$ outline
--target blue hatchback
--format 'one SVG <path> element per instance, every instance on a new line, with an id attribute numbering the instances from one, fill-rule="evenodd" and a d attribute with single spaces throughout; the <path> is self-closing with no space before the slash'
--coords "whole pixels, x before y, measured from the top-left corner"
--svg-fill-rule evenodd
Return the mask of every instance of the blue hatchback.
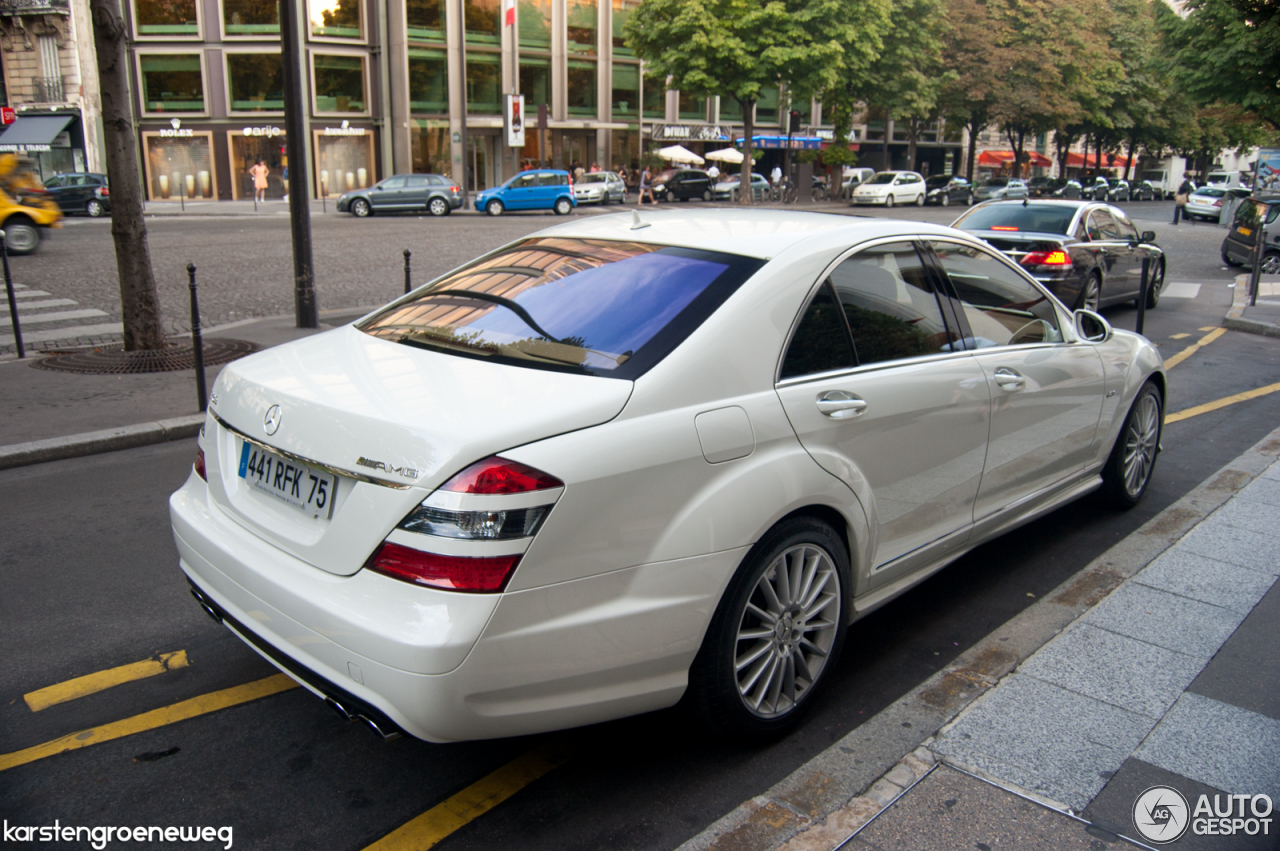
<path id="1" fill-rule="evenodd" d="M 570 176 L 567 171 L 539 169 L 520 173 L 500 186 L 484 190 L 476 195 L 476 210 L 483 210 L 490 215 L 497 216 L 508 210 L 552 210 L 559 215 L 568 215 L 576 206 Z"/>

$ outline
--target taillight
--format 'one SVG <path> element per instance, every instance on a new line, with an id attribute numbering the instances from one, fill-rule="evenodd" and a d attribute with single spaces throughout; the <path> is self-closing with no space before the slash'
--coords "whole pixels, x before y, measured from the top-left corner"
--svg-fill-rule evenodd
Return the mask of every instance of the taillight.
<path id="1" fill-rule="evenodd" d="M 523 464 L 496 456 L 492 456 L 473 464 L 454 476 L 439 489 L 444 491 L 473 494 L 511 494 L 562 487 L 563 482 L 552 476 Z"/>
<path id="2" fill-rule="evenodd" d="M 1069 256 L 1063 250 L 1055 250 L 1051 251 L 1037 251 L 1026 254 L 1021 261 L 1023 265 L 1032 266 L 1071 266 L 1072 264 Z"/>
<path id="3" fill-rule="evenodd" d="M 369 561 L 368 567 L 372 570 L 394 578 L 426 586 L 459 591 L 492 593 L 502 591 L 521 558 L 521 554 L 483 557 L 464 557 L 429 553 L 385 541 Z"/>
<path id="4" fill-rule="evenodd" d="M 109 187 L 100 187 L 96 190 L 96 194 L 100 197 L 109 197 Z"/>
<path id="5" fill-rule="evenodd" d="M 205 454 L 203 448 L 199 448 L 197 454 L 193 467 L 196 474 L 203 480 L 207 482 L 207 478 L 205 458 Z"/>
<path id="6" fill-rule="evenodd" d="M 461 192 L 460 187 L 455 185 L 451 187 L 451 191 L 453 194 L 457 194 Z"/>

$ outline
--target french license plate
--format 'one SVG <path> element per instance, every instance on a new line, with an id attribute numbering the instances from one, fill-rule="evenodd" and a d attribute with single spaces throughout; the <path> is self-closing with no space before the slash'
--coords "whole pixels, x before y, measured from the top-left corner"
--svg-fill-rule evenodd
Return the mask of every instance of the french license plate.
<path id="1" fill-rule="evenodd" d="M 1241 235 L 1246 236 L 1250 236 L 1252 233 L 1252 229 L 1245 227 L 1240 227 L 1237 230 Z"/>
<path id="2" fill-rule="evenodd" d="M 310 516 L 328 518 L 331 514 L 333 501 L 337 491 L 337 476 L 284 457 L 243 440 L 240 456 L 238 474 L 249 486 L 275 496 Z"/>

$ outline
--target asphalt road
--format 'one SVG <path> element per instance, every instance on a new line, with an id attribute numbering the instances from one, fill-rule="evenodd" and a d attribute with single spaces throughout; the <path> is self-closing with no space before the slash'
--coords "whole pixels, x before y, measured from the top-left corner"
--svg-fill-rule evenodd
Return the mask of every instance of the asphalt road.
<path id="1" fill-rule="evenodd" d="M 704 738 L 679 708 L 558 735 L 574 755 L 567 763 L 445 839 L 442 849 L 665 849 L 677 845 L 747 798 L 762 791 L 889 704 L 1270 432 L 1280 417 L 1280 393 L 1169 425 L 1148 498 L 1134 511 L 1119 514 L 1087 498 L 980 548 L 854 627 L 831 688 L 802 728 L 768 747 L 730 747 Z M 268 675 L 276 670 L 202 613 L 188 595 L 168 529 L 166 498 L 187 477 L 195 448 L 186 442 L 0 472 L 0 576 L 0 639 L 8 661 L 0 670 L 0 755 Z M 550 737 L 448 745 L 403 740 L 385 745 L 361 728 L 344 723 L 308 692 L 297 690 L 0 772 L 0 814 L 12 824 L 234 826 L 236 848 L 360 849 Z M 374 264 L 410 234 L 423 235 L 424 275 L 447 268 L 488 247 L 551 223 L 549 217 L 457 218 L 337 219 L 316 226 L 323 307 L 341 298 L 386 298 L 398 292 L 400 256 Z M 151 236 L 159 273 L 191 251 L 224 276 L 206 288 L 230 308 L 245 298 L 262 311 L 288 312 L 290 295 L 248 275 L 255 261 L 264 269 L 288 268 L 287 241 L 263 222 L 155 219 Z M 1222 231 L 1205 225 L 1169 227 L 1162 204 L 1133 205 L 1139 228 L 1157 230 L 1170 255 L 1168 281 L 1201 285 L 1193 297 L 1167 298 L 1147 318 L 1147 333 L 1169 357 L 1220 324 L 1231 278 L 1216 257 Z M 1229 332 L 1171 370 L 1169 410 L 1177 411 L 1280 380 L 1280 341 Z M 186 650 L 190 666 L 32 713 L 21 697 L 34 689 L 175 650 Z M 95 222 L 67 228 L 40 258 L 68 270 L 60 281 L 88 298 L 101 287 L 71 273 L 79 264 L 98 269 L 111 250 L 106 228 Z M 949 221 L 956 210 L 892 210 L 893 217 Z M 1134 327 L 1135 310 L 1117 307 L 1104 312 L 1119 327 Z"/>

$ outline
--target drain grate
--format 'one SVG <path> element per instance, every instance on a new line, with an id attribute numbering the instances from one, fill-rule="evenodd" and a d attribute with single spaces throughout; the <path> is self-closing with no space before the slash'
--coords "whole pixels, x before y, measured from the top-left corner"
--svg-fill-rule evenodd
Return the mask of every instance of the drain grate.
<path id="1" fill-rule="evenodd" d="M 32 367 L 47 370 L 96 375 L 151 373 L 194 369 L 194 346 L 189 342 L 168 345 L 162 350 L 138 351 L 124 351 L 121 345 L 106 346 L 91 350 L 63 353 L 51 352 L 48 357 L 31 361 Z M 226 363 L 259 350 L 261 346 L 247 341 L 222 338 L 204 339 L 204 362 L 206 367 Z"/>

